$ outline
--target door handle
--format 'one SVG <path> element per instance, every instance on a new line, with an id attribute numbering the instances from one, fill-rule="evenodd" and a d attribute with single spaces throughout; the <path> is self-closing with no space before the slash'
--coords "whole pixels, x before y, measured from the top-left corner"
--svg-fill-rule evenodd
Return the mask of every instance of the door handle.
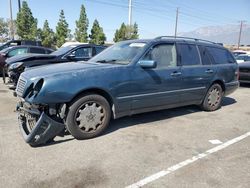
<path id="1" fill-rule="evenodd" d="M 214 71 L 210 69 L 209 69 L 205 71 L 205 73 L 212 74 Z"/>
<path id="2" fill-rule="evenodd" d="M 179 76 L 183 74 L 180 72 L 174 71 L 176 72 L 171 73 L 171 76 Z"/>

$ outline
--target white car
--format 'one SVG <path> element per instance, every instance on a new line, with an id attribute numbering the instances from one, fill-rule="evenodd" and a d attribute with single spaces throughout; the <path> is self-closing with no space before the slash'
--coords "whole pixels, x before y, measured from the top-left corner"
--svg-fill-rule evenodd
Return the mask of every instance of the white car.
<path id="1" fill-rule="evenodd" d="M 250 61 L 250 54 L 241 54 L 243 55 L 238 55 L 236 58 L 237 63 L 242 63 L 246 61 Z"/>

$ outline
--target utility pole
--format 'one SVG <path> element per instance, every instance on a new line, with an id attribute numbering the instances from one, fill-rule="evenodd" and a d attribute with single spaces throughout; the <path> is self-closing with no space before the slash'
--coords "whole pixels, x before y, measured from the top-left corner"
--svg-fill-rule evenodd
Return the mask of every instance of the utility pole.
<path id="1" fill-rule="evenodd" d="M 128 10 L 129 8 L 128 17 L 128 25 L 131 26 L 132 24 L 132 0 L 129 0 Z"/>
<path id="2" fill-rule="evenodd" d="M 178 22 L 179 8 L 177 8 L 176 13 L 176 17 L 175 30 L 175 39 L 177 36 L 177 30 Z"/>
<path id="3" fill-rule="evenodd" d="M 21 11 L 21 2 L 22 1 L 18 0 L 18 4 L 19 12 Z"/>
<path id="4" fill-rule="evenodd" d="M 247 21 L 240 21 L 240 29 L 238 41 L 238 50 L 240 46 L 241 37 L 243 24 L 244 23 Z"/>
<path id="5" fill-rule="evenodd" d="M 11 39 L 14 39 L 14 35 L 13 22 L 12 9 L 12 0 L 9 0 L 10 15 L 10 33 Z"/>

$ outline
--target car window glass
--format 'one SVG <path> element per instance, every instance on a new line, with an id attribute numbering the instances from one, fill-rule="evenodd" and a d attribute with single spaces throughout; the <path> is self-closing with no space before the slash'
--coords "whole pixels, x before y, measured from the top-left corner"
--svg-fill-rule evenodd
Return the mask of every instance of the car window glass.
<path id="1" fill-rule="evenodd" d="M 203 65 L 211 65 L 212 64 L 210 54 L 209 53 L 204 46 L 199 46 L 199 50 L 202 62 Z"/>
<path id="2" fill-rule="evenodd" d="M 179 44 L 179 47 L 181 59 L 181 64 L 184 66 L 199 65 L 200 63 L 200 59 L 196 45 L 190 44 Z"/>
<path id="3" fill-rule="evenodd" d="M 234 63 L 234 60 L 232 56 L 227 50 L 219 48 L 210 47 L 206 47 L 211 55 L 212 55 L 215 64 L 221 64 Z"/>
<path id="4" fill-rule="evenodd" d="M 30 48 L 30 53 L 44 54 L 45 52 L 45 50 L 40 48 Z"/>
<path id="5" fill-rule="evenodd" d="M 100 47 L 96 47 L 96 54 L 98 54 L 106 48 Z"/>
<path id="6" fill-rule="evenodd" d="M 27 48 L 17 48 L 19 49 L 15 49 L 9 52 L 8 55 L 10 57 L 17 55 L 18 55 L 22 54 L 27 53 Z"/>
<path id="7" fill-rule="evenodd" d="M 92 48 L 80 48 L 71 53 L 76 56 L 74 57 L 76 58 L 84 58 L 82 57 L 87 58 L 93 57 L 92 56 Z"/>
<path id="8" fill-rule="evenodd" d="M 153 47 L 142 59 L 143 60 L 152 60 L 156 62 L 157 63 L 157 67 L 158 69 L 168 67 L 173 67 L 177 66 L 177 59 L 176 48 L 174 44 L 161 44 Z"/>

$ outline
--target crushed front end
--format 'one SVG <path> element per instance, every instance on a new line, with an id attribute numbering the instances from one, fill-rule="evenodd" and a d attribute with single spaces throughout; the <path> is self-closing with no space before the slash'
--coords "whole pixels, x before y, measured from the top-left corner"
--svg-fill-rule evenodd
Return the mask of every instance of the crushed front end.
<path id="1" fill-rule="evenodd" d="M 44 144 L 51 140 L 56 136 L 61 135 L 59 136 L 63 136 L 65 126 L 64 124 L 59 122 L 55 120 L 54 121 L 55 117 L 53 118 L 48 115 L 43 107 L 35 107 L 27 103 L 23 102 L 19 102 L 17 106 L 19 126 L 25 141 L 31 145 L 36 146 Z"/>
<path id="2" fill-rule="evenodd" d="M 63 123 L 63 121 L 58 112 L 58 108 L 63 108 L 59 105 L 47 104 L 33 104 L 25 100 L 29 95 L 29 98 L 34 97 L 37 92 L 38 92 L 39 88 L 36 88 L 39 83 L 39 81 L 35 84 L 33 84 L 32 89 L 28 87 L 25 79 L 21 77 L 18 82 L 16 90 L 17 94 L 21 101 L 17 104 L 18 120 L 20 129 L 25 141 L 32 146 L 37 146 L 45 144 L 52 140 L 56 136 L 63 136 L 65 131 L 65 126 Z"/>

